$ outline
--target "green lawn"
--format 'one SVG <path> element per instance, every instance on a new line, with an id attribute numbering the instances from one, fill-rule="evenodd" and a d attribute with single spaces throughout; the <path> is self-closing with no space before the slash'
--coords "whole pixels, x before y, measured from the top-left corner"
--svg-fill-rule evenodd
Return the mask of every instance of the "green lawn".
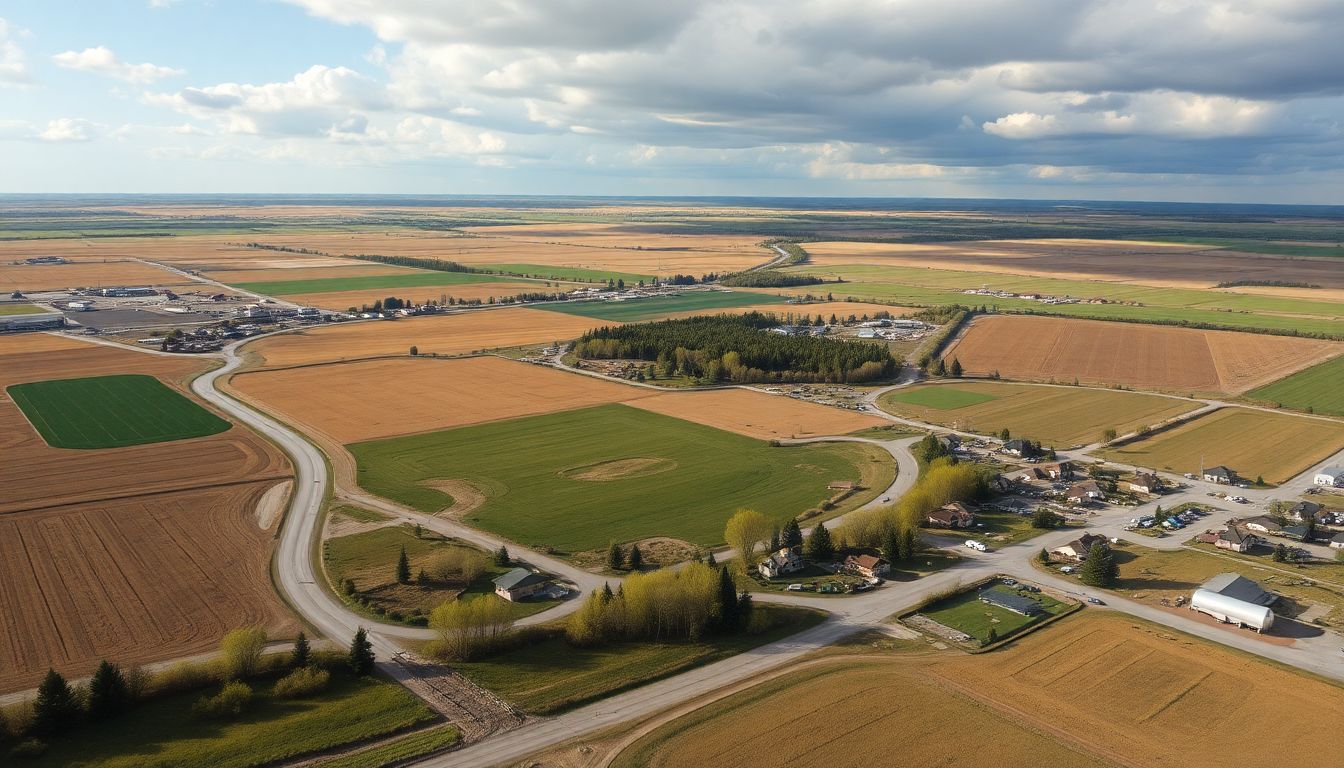
<path id="1" fill-rule="evenodd" d="M 1002 640 L 1050 617 L 1066 611 L 1069 606 L 1042 594 L 1022 592 L 997 583 L 987 590 L 997 592 L 1028 597 L 1040 603 L 1044 613 L 1027 616 L 996 606 L 980 602 L 979 596 L 985 589 L 971 589 L 938 602 L 918 612 L 940 623 L 969 635 L 982 644 L 989 644 L 989 630 L 994 629 L 997 640 Z"/>
<path id="2" fill-rule="evenodd" d="M 1280 404 L 1284 407 L 1300 410 L 1312 409 L 1316 413 L 1344 416 L 1344 356 L 1340 356 L 1260 388 L 1251 391 L 1246 395 L 1253 400 Z"/>
<path id="3" fill-rule="evenodd" d="M 115 721 L 83 727 L 68 738 L 55 742 L 41 758 L 23 762 L 39 768 L 198 768 L 251 768 L 385 734 L 433 720 L 436 716 L 424 703 L 397 684 L 374 678 L 354 678 L 344 674 L 334 674 L 331 686 L 318 699 L 283 701 L 263 697 L 237 721 L 227 722 L 193 717 L 191 706 L 204 692 L 165 697 L 140 706 Z M 268 683 L 253 686 L 259 694 L 266 692 Z"/>
<path id="4" fill-rule="evenodd" d="M 177 440 L 214 434 L 229 430 L 231 424 L 206 410 L 152 376 L 129 374 L 36 382 L 9 386 L 7 392 L 48 444 L 58 448 L 89 449 L 109 448 Z"/>
<path id="5" fill-rule="evenodd" d="M 470 273 L 431 271 L 417 271 L 405 273 L 356 277 L 345 277 L 239 283 L 235 287 L 252 292 L 265 295 L 289 295 L 337 292 L 370 289 L 385 289 L 454 285 L 471 283 L 500 282 L 501 276 Z"/>
<path id="6" fill-rule="evenodd" d="M 494 272 L 509 273 L 541 279 L 595 282 L 605 282 L 609 280 L 624 280 L 629 286 L 637 285 L 640 280 L 650 284 L 655 276 L 604 270 L 522 263 L 513 264 L 488 264 L 472 265 L 476 268 Z"/>
<path id="7" fill-rule="evenodd" d="M 460 740 L 461 736 L 457 728 L 451 725 L 443 725 L 414 733 L 385 744 L 366 749 L 347 755 L 317 762 L 316 768 L 382 768 L 440 751 L 452 746 Z"/>
<path id="8" fill-rule="evenodd" d="M 758 603 L 754 609 L 764 616 L 767 627 L 759 633 L 707 640 L 696 643 L 622 643 L 590 648 L 573 647 L 562 637 L 555 637 L 498 654 L 484 660 L 457 664 L 455 668 L 476 682 L 527 712 L 534 714 L 551 714 L 660 679 L 770 643 L 821 623 L 825 615 L 811 610 Z"/>
<path id="9" fill-rule="evenodd" d="M 675 296 L 633 299 L 619 302 L 605 301 L 592 301 L 539 305 L 539 307 L 550 311 L 619 322 L 636 322 L 660 318 L 673 313 L 696 311 L 711 313 L 718 309 L 742 307 L 781 302 L 780 298 L 769 294 L 748 292 L 698 291 Z"/>
<path id="10" fill-rule="evenodd" d="M 987 393 L 966 391 L 949 386 L 937 386 L 906 390 L 897 390 L 888 394 L 884 399 L 943 410 L 952 410 L 995 400 L 996 396 Z"/>
<path id="11" fill-rule="evenodd" d="M 451 503 L 450 496 L 427 485 L 435 479 L 465 480 L 485 494 L 486 503 L 465 515 L 466 522 L 518 542 L 572 552 L 604 548 L 611 540 L 628 541 L 663 535 L 710 547 L 722 543 L 724 522 L 740 507 L 752 507 L 781 522 L 819 504 L 830 495 L 826 485 L 837 480 L 860 480 L 862 467 L 879 455 L 872 447 L 857 443 L 771 447 L 767 442 L 618 404 L 614 404 L 353 445 L 349 447 L 358 462 L 360 483 L 367 490 L 433 514 Z"/>
<path id="12" fill-rule="evenodd" d="M 46 313 L 48 310 L 36 306 L 31 304 L 0 304 L 0 316 L 10 316 Z"/>

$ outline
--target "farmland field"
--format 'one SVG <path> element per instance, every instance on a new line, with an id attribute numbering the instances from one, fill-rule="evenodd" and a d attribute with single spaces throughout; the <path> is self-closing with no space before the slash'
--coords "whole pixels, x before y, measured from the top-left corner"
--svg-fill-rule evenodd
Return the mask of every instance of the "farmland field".
<path id="1" fill-rule="evenodd" d="M 207 436 L 228 430 L 231 425 L 150 376 L 133 374 L 32 382 L 10 386 L 7 392 L 50 446 L 60 448 L 93 449 L 121 447 Z"/>
<path id="2" fill-rule="evenodd" d="M 812 445 L 774 448 L 754 439 L 621 405 L 609 405 L 349 446 L 360 467 L 360 483 L 365 489 L 433 514 L 453 503 L 452 497 L 433 486 L 449 481 L 468 484 L 485 501 L 464 518 L 472 524 L 523 544 L 544 544 L 572 552 L 601 548 L 611 540 L 628 541 L 666 535 L 706 546 L 721 543 L 724 522 L 739 507 L 750 506 L 781 522 L 822 502 L 829 494 L 825 487 L 834 480 L 858 480 L 876 450 L 860 444 Z M 866 499 L 860 494 L 846 503 L 855 505 Z"/>
<path id="3" fill-rule="evenodd" d="M 333 292 L 345 292 L 354 290 L 419 288 L 457 285 L 498 281 L 496 276 L 469 273 L 437 271 L 408 271 L 399 274 L 373 275 L 354 277 L 331 277 L 301 280 L 278 280 L 234 284 L 241 289 L 265 295 L 278 295 L 311 294 Z"/>
<path id="4" fill-rule="evenodd" d="M 423 303 L 430 300 L 437 301 L 447 298 L 463 301 L 479 300 L 487 304 L 491 298 L 498 299 L 536 291 L 548 292 L 557 291 L 557 287 L 548 287 L 543 283 L 503 282 L 480 282 L 447 286 L 434 285 L 425 287 L 398 289 L 370 289 L 285 295 L 286 300 L 299 304 L 340 311 L 344 311 L 352 307 L 359 308 L 387 298 L 391 295 L 417 303 Z"/>
<path id="5" fill-rule="evenodd" d="M 492 263 L 472 266 L 500 273 L 510 273 L 540 279 L 585 282 L 606 282 L 610 280 L 623 280 L 630 285 L 636 285 L 640 281 L 651 282 L 654 276 L 650 274 L 639 274 L 605 270 L 523 263 Z"/>
<path id="6" fill-rule="evenodd" d="M 276 367 L 394 355 L 407 355 L 410 346 L 417 345 L 421 354 L 459 354 L 480 350 L 575 338 L 596 325 L 592 319 L 519 307 L 390 321 L 355 323 L 315 329 L 263 339 L 244 347 L 246 351 L 262 355 L 267 366 Z"/>
<path id="7" fill-rule="evenodd" d="M 878 407 L 892 414 L 971 432 L 988 433 L 1008 428 L 1012 434 L 1062 448 L 1099 441 L 1103 430 L 1114 427 L 1122 435 L 1198 408 L 1200 404 L 1163 396 L 1090 388 L 1059 387 L 995 382 L 960 381 L 954 383 L 920 386 L 892 391 L 879 398 Z"/>
<path id="8" fill-rule="evenodd" d="M 864 765 L 876 754 L 899 754 L 903 765 L 1087 766 L 1106 765 L 1217 767 L 1229 765 L 1271 765 L 1284 760 L 1313 761 L 1319 747 L 1294 737 L 1300 727 L 1289 718 L 1265 718 L 1264 712 L 1324 709 L 1333 718 L 1344 714 L 1344 700 L 1337 686 L 1149 624 L 1111 615 L 1082 615 L 1064 620 L 993 654 L 971 655 L 922 651 L 862 659 L 826 661 L 730 696 L 662 726 L 629 747 L 614 763 L 615 767 L 717 765 L 769 768 L 783 761 L 801 764 Z M 1255 733 L 1254 738 L 1221 738 L 1233 733 Z"/>
<path id="9" fill-rule="evenodd" d="M 16 265 L 0 262 L 0 294 L 7 295 L 14 291 L 30 292 L 81 287 L 100 287 L 126 285 L 158 285 L 181 283 L 181 276 L 153 266 L 129 260 L 98 261 L 81 259 L 67 264 L 45 265 Z"/>
<path id="10" fill-rule="evenodd" d="M 636 322 L 662 318 L 677 313 L 693 312 L 703 314 L 713 314 L 716 310 L 746 307 L 780 302 L 780 298 L 764 294 L 741 291 L 699 291 L 674 296 L 633 299 L 621 302 L 601 301 L 576 302 L 546 305 L 540 308 L 553 312 L 619 322 Z"/>
<path id="11" fill-rule="evenodd" d="M 1285 407 L 1300 410 L 1311 410 L 1318 413 L 1344 416 L 1344 355 L 1292 375 L 1284 379 L 1248 392 L 1247 397 L 1252 400 L 1279 404 Z"/>
<path id="12" fill-rule="evenodd" d="M 944 360 L 959 359 L 969 375 L 987 375 L 996 371 L 1008 379 L 1113 384 L 1163 391 L 1237 393 L 1258 386 L 1338 354 L 1344 345 L 1320 340 L 1124 323 L 1023 316 L 990 316 L 978 317 L 945 351 Z"/>
<path id="13" fill-rule="evenodd" d="M 38 306 L 27 304 L 0 304 L 0 316 L 10 316 L 34 314 L 40 314 L 48 311 Z"/>
<path id="14" fill-rule="evenodd" d="M 628 401 L 634 407 L 762 439 L 815 437 L 821 435 L 840 435 L 887 424 L 885 419 L 860 413 L 742 389 L 705 390 L 657 394 Z"/>
<path id="15" fill-rule="evenodd" d="M 1249 481 L 1262 476 L 1267 483 L 1283 483 L 1344 447 L 1344 423 L 1281 413 L 1230 407 L 1194 419 L 1189 422 L 1132 443 L 1100 451 L 1099 455 L 1117 462 L 1178 472 L 1198 472 L 1201 466 L 1225 465 Z"/>

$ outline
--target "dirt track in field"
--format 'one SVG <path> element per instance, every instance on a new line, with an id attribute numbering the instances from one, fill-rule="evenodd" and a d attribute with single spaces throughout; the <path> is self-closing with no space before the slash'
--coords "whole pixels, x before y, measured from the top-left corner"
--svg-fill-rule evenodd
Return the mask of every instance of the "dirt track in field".
<path id="1" fill-rule="evenodd" d="M 957 357 L 970 375 L 987 375 L 996 370 L 1006 379 L 1113 384 L 1163 391 L 1235 394 L 1260 386 L 1338 354 L 1344 346 L 1337 342 L 1255 334 L 1085 320 L 1020 316 L 979 316 L 945 351 L 947 361 Z"/>

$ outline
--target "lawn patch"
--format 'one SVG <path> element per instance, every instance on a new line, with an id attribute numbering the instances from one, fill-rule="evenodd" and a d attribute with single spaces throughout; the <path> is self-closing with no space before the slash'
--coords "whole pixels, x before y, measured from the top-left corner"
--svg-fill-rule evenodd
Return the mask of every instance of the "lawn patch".
<path id="1" fill-rule="evenodd" d="M 216 434 L 228 430 L 231 424 L 201 407 L 152 376 L 129 374 L 36 382 L 9 386 L 7 392 L 47 443 L 56 448 L 89 449 L 109 448 L 170 441 Z"/>
<path id="2" fill-rule="evenodd" d="M 998 398 L 994 395 L 982 392 L 974 392 L 949 386 L 932 386 L 906 390 L 898 390 L 888 394 L 885 400 L 922 406 L 942 410 L 953 410 L 992 401 Z"/>
<path id="3" fill-rule="evenodd" d="M 994 581 L 991 585 L 971 589 L 940 600 L 917 612 L 949 628 L 970 636 L 982 646 L 1003 640 L 1052 617 L 1066 612 L 1071 606 L 1043 594 L 1015 589 Z M 982 601 L 981 596 L 998 596 L 1013 600 L 1032 601 L 1039 607 L 1040 612 L 1028 615 Z"/>

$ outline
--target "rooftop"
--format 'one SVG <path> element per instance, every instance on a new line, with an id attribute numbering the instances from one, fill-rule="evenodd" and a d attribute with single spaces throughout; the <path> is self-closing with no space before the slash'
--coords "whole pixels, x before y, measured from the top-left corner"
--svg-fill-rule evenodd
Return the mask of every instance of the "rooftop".
<path id="1" fill-rule="evenodd" d="M 1228 572 L 1214 576 L 1202 585 L 1202 589 L 1213 592 L 1245 602 L 1263 606 L 1268 606 L 1277 600 L 1276 596 L 1263 590 L 1257 583 L 1234 572 Z"/>

